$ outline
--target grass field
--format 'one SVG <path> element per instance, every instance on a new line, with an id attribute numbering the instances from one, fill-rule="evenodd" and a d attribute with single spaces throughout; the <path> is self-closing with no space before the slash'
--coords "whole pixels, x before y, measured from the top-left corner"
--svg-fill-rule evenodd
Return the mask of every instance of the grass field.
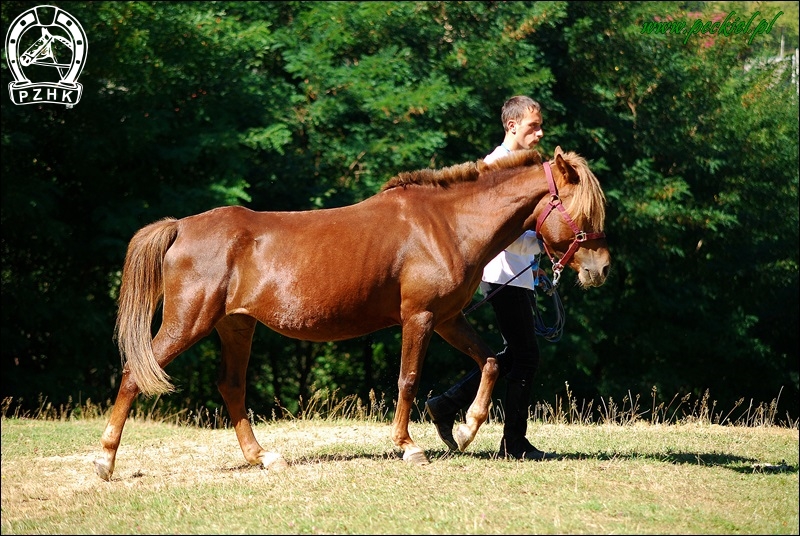
<path id="1" fill-rule="evenodd" d="M 276 475 L 245 463 L 232 429 L 180 418 L 134 415 L 127 423 L 111 483 L 94 475 L 93 463 L 106 418 L 84 410 L 82 417 L 52 418 L 14 415 L 6 404 L 2 420 L 2 534 L 215 534 L 219 533 L 338 534 L 798 534 L 798 426 L 714 424 L 712 416 L 665 423 L 629 418 L 620 423 L 559 422 L 531 418 L 528 436 L 539 448 L 558 452 L 562 459 L 543 462 L 505 461 L 494 456 L 503 430 L 500 422 L 491 418 L 464 454 L 447 452 L 429 422 L 411 422 L 411 435 L 427 451 L 432 463 L 421 467 L 405 464 L 389 439 L 389 421 L 377 415 L 359 415 L 352 407 L 289 418 L 254 420 L 256 434 L 265 449 L 282 451 L 291 467 Z"/>

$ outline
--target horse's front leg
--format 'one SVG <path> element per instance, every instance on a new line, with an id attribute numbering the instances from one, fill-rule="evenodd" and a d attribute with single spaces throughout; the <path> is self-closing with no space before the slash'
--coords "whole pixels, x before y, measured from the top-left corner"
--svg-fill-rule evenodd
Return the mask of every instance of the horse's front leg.
<path id="1" fill-rule="evenodd" d="M 422 465 L 430 463 L 423 449 L 414 443 L 408 429 L 412 405 L 419 387 L 420 375 L 425 355 L 433 330 L 432 322 L 433 316 L 431 312 L 421 312 L 413 315 L 402 323 L 402 344 L 401 367 L 398 382 L 398 399 L 392 427 L 392 439 L 396 446 L 403 450 L 403 458 L 406 462 Z"/>
<path id="2" fill-rule="evenodd" d="M 455 348 L 468 355 L 476 361 L 482 372 L 479 388 L 475 399 L 468 409 L 466 415 L 466 423 L 459 425 L 454 435 L 460 451 L 464 451 L 476 436 L 479 428 L 488 419 L 489 407 L 494 386 L 499 375 L 499 369 L 491 349 L 478 335 L 461 312 L 451 319 L 439 325 L 436 330 L 439 335 Z"/>

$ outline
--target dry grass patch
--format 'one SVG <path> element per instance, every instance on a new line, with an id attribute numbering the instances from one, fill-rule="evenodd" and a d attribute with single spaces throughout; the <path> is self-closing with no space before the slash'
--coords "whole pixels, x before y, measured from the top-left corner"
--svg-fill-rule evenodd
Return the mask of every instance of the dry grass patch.
<path id="1" fill-rule="evenodd" d="M 543 462 L 504 461 L 494 457 L 503 429 L 494 421 L 484 426 L 466 454 L 446 452 L 429 422 L 411 422 L 411 433 L 430 456 L 432 463 L 421 468 L 404 463 L 389 438 L 390 423 L 344 419 L 301 419 L 257 423 L 254 431 L 264 447 L 282 452 L 291 466 L 277 475 L 245 463 L 232 429 L 212 429 L 135 419 L 128 421 L 112 482 L 103 482 L 94 473 L 92 461 L 99 452 L 99 439 L 106 421 L 94 419 L 60 422 L 12 418 L 2 420 L 2 534 L 103 533 L 164 533 L 479 534 L 536 533 L 551 534 L 798 533 L 798 430 L 773 427 L 748 428 L 701 424 L 673 425 L 574 425 L 531 422 L 529 436 L 538 446 L 564 454 L 562 460 Z M 754 470 L 758 463 L 780 463 L 783 459 L 789 469 L 771 474 Z"/>

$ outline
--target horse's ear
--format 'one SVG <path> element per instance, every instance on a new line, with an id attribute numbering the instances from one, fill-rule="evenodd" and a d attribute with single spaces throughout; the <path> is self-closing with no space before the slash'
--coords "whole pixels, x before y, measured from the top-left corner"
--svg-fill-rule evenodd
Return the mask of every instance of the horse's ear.
<path id="1" fill-rule="evenodd" d="M 559 155 L 563 155 L 564 154 L 560 146 L 556 146 L 554 153 L 554 157 Z"/>
<path id="2" fill-rule="evenodd" d="M 556 167 L 562 176 L 564 181 L 569 183 L 576 184 L 580 182 L 580 178 L 577 172 L 572 165 L 567 162 L 562 155 L 564 154 L 558 146 L 555 152 L 555 160 Z"/>

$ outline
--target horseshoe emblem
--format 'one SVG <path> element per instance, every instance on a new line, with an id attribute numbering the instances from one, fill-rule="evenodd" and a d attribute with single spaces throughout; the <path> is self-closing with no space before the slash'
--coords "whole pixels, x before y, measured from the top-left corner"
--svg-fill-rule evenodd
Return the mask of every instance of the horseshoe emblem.
<path id="1" fill-rule="evenodd" d="M 7 62 L 14 79 L 9 85 L 9 92 L 13 103 L 18 105 L 47 103 L 65 105 L 68 109 L 79 102 L 83 87 L 77 80 L 84 66 L 88 49 L 88 45 L 85 33 L 79 22 L 71 15 L 57 6 L 43 5 L 29 9 L 17 17 L 10 26 L 6 38 L 6 50 Z M 59 81 L 32 81 L 23 69 L 27 69 L 31 73 L 38 72 L 31 66 L 51 68 L 56 71 Z"/>

